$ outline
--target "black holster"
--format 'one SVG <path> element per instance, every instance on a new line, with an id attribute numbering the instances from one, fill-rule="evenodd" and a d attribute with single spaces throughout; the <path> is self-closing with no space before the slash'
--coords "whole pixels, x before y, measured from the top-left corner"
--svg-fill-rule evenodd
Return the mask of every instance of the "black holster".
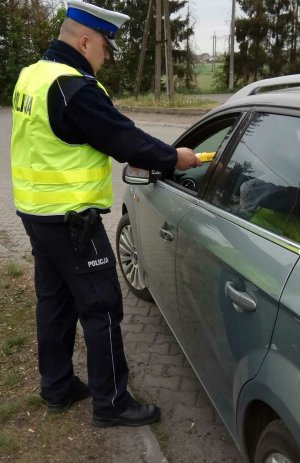
<path id="1" fill-rule="evenodd" d="M 75 211 L 69 211 L 65 214 L 64 218 L 64 222 L 68 224 L 70 232 L 71 238 L 76 254 L 80 255 L 84 255 L 88 248 L 89 243 L 92 237 L 93 227 L 99 219 L 99 215 L 95 209 L 90 209 L 82 213 L 78 213 Z"/>

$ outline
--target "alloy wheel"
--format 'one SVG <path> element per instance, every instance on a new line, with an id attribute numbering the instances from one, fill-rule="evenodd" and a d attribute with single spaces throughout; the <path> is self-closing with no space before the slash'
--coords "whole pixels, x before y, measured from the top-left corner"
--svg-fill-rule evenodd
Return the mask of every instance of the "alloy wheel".
<path id="1" fill-rule="evenodd" d="M 139 262 L 138 256 L 134 242 L 132 230 L 132 225 L 126 225 L 122 230 L 120 235 L 119 242 L 119 249 L 120 263 L 122 267 L 124 273 L 126 277 L 129 282 L 135 289 L 140 290 L 144 289 L 146 286 L 142 275 L 142 271 Z"/>
<path id="2" fill-rule="evenodd" d="M 269 455 L 265 462 L 266 463 L 292 463 L 292 461 L 284 455 L 276 452 L 277 453 L 271 453 L 273 454 Z"/>

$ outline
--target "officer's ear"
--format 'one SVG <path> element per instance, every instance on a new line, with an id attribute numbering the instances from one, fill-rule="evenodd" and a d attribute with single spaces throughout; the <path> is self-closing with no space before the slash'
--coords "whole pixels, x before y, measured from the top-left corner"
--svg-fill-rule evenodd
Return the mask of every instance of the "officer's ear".
<path id="1" fill-rule="evenodd" d="M 89 42 L 90 40 L 88 36 L 87 35 L 83 35 L 79 38 L 78 43 L 79 50 L 83 55 L 87 55 L 89 48 Z"/>

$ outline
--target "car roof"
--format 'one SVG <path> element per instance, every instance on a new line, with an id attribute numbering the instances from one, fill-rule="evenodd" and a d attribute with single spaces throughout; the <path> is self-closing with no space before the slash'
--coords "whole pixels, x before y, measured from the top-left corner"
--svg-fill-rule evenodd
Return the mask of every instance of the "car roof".
<path id="1" fill-rule="evenodd" d="M 280 107 L 300 109 L 300 74 L 285 76 L 261 80 L 250 84 L 244 87 L 231 96 L 223 106 L 222 104 L 222 109 L 238 107 L 243 106 L 266 105 L 270 106 L 275 105 Z"/>
<path id="2" fill-rule="evenodd" d="M 260 80 L 247 85 L 241 89 L 231 96 L 230 101 L 234 101 L 238 99 L 256 94 L 262 90 L 262 89 L 267 90 L 277 89 L 278 87 L 282 87 L 286 86 L 291 87 L 295 87 L 300 85 L 300 74 L 293 75 L 283 76 L 278 77 Z"/>
<path id="3" fill-rule="evenodd" d="M 225 108 L 245 106 L 265 105 L 270 106 L 276 106 L 283 107 L 287 108 L 300 109 L 300 90 L 293 89 L 291 92 L 290 89 L 284 89 L 284 90 L 269 92 L 248 96 L 233 100 L 229 99 L 221 108 Z"/>

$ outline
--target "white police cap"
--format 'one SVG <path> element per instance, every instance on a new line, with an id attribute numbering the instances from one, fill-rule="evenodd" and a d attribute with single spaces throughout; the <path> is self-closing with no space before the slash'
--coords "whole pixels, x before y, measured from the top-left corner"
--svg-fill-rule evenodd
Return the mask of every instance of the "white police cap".
<path id="1" fill-rule="evenodd" d="M 66 16 L 90 28 L 98 31 L 102 33 L 114 49 L 118 52 L 118 48 L 114 39 L 116 34 L 122 25 L 130 18 L 126 15 L 121 13 L 105 9 L 80 0 L 67 0 L 67 11 Z"/>

